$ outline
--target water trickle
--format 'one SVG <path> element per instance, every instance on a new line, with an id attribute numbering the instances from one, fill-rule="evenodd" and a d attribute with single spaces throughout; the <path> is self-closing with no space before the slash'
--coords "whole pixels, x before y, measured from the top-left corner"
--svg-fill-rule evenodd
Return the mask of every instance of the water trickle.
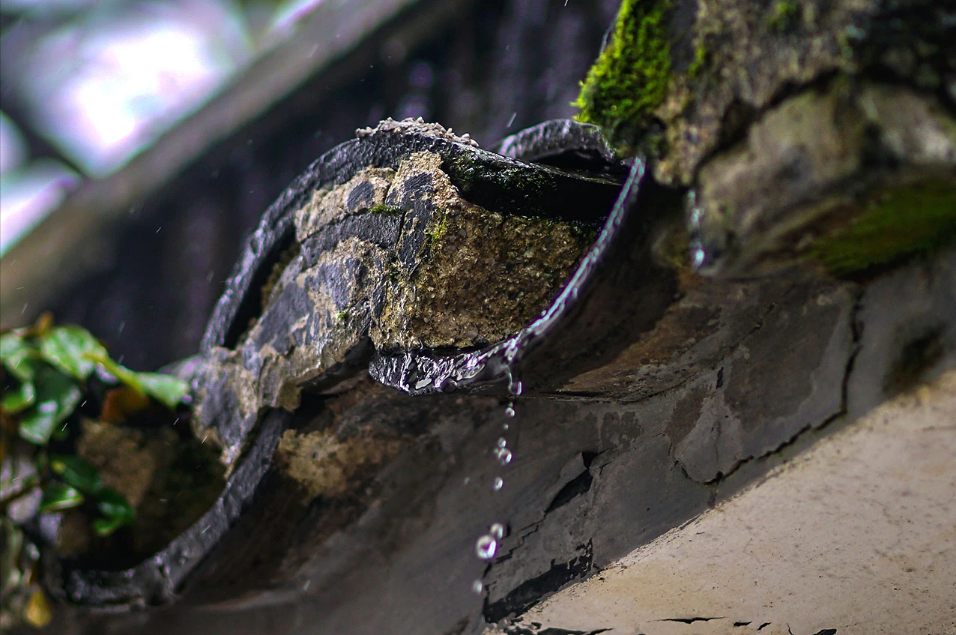
<path id="1" fill-rule="evenodd" d="M 483 560 L 490 560 L 494 558 L 497 552 L 498 543 L 495 537 L 490 534 L 484 534 L 478 538 L 475 548 L 477 556 Z"/>
<path id="2" fill-rule="evenodd" d="M 704 246 L 702 223 L 703 209 L 698 205 L 696 192 L 692 190 L 688 193 L 686 202 L 687 214 L 687 228 L 690 236 L 689 247 L 692 266 L 695 272 L 700 272 L 713 264 Z"/>
<path id="3" fill-rule="evenodd" d="M 504 484 L 504 481 L 502 477 L 499 476 L 494 478 L 493 485 L 493 491 L 497 491 L 501 490 Z"/>

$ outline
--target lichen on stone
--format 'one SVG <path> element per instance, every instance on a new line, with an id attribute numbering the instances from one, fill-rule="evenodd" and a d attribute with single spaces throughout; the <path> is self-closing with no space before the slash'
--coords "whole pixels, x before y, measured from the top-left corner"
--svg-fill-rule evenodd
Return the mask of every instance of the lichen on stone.
<path id="1" fill-rule="evenodd" d="M 431 212 L 420 220 L 414 219 L 403 231 L 403 241 L 411 241 L 415 232 L 424 232 L 425 239 L 407 265 L 397 268 L 388 285 L 383 313 L 371 330 L 375 346 L 387 350 L 427 347 L 472 347 L 494 342 L 516 332 L 542 311 L 561 287 L 593 238 L 593 231 L 570 222 L 510 216 L 483 208 L 463 199 L 441 166 L 441 156 L 425 152 L 413 154 L 397 171 L 390 199 L 402 200 L 404 183 L 418 183 L 421 174 L 429 174 L 430 186 L 414 192 Z M 414 222 L 424 222 L 424 227 L 415 226 Z"/>
<path id="2" fill-rule="evenodd" d="M 300 433 L 292 429 L 284 432 L 279 442 L 275 457 L 280 470 L 295 481 L 299 482 L 311 497 L 321 496 L 327 499 L 340 498 L 350 493 L 355 483 L 355 477 L 360 471 L 377 467 L 394 457 L 403 446 L 403 442 L 397 438 L 376 438 L 370 435 L 355 436 L 343 439 L 338 437 L 332 429 Z"/>

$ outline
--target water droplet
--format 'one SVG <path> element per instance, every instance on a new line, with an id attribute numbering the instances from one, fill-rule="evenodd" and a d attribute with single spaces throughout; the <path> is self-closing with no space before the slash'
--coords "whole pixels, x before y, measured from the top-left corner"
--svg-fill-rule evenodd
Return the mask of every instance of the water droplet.
<path id="1" fill-rule="evenodd" d="M 493 484 L 493 490 L 496 491 L 500 491 L 504 484 L 503 478 L 501 477 L 495 477 Z"/>
<path id="2" fill-rule="evenodd" d="M 500 448 L 505 448 L 507 445 L 507 440 L 503 437 L 502 437 L 497 440 L 497 447 Z"/>
<path id="3" fill-rule="evenodd" d="M 479 558 L 483 560 L 490 560 L 495 557 L 497 550 L 497 541 L 493 535 L 485 534 L 478 538 L 476 545 L 476 553 Z"/>
<path id="4" fill-rule="evenodd" d="M 498 540 L 500 540 L 505 537 L 507 531 L 505 525 L 501 523 L 496 522 L 491 525 L 489 529 L 489 533 Z"/>
<path id="5" fill-rule="evenodd" d="M 483 584 L 481 580 L 475 580 L 472 585 L 472 591 L 477 594 L 481 594 L 483 590 Z"/>
<path id="6" fill-rule="evenodd" d="M 505 409 L 504 413 L 506 417 L 511 418 L 515 417 L 515 412 L 514 408 L 513 403 L 509 403 L 507 407 Z"/>
<path id="7" fill-rule="evenodd" d="M 503 424 L 503 430 L 507 431 L 509 428 L 510 427 L 508 423 L 504 423 L 506 424 Z"/>
<path id="8" fill-rule="evenodd" d="M 513 456 L 512 452 L 506 448 L 498 448 L 495 452 L 495 456 L 499 462 L 503 466 L 508 465 L 512 460 Z"/>

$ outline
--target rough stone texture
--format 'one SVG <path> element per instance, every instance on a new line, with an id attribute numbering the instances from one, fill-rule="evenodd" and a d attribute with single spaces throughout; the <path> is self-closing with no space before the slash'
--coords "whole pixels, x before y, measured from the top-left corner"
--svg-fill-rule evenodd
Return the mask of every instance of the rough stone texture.
<path id="1" fill-rule="evenodd" d="M 956 208 L 956 120 L 934 99 L 901 88 L 867 84 L 860 86 L 837 82 L 822 89 L 806 91 L 765 112 L 747 131 L 746 139 L 711 158 L 698 172 L 696 226 L 702 251 L 698 265 L 708 270 L 732 274 L 752 274 L 763 259 L 789 259 L 812 253 L 815 239 L 859 216 L 867 201 L 878 201 L 894 190 L 903 190 L 928 181 L 940 181 L 948 195 L 938 204 Z M 899 225 L 923 223 L 920 212 L 932 219 L 931 203 L 911 194 L 910 210 L 887 212 L 908 215 Z M 929 232 L 934 234 L 956 226 L 956 212 L 949 211 Z M 892 238 L 884 236 L 871 257 L 876 262 L 888 261 L 877 250 L 892 251 Z"/>
<path id="2" fill-rule="evenodd" d="M 489 211 L 464 201 L 440 167 L 441 157 L 419 153 L 400 167 L 395 179 L 404 186 L 390 191 L 385 203 L 393 208 L 414 210 L 415 218 L 406 224 L 398 246 L 399 262 L 392 274 L 380 322 L 373 327 L 372 339 L 378 349 L 394 350 L 447 347 L 466 348 L 495 342 L 515 333 L 548 306 L 548 302 L 558 293 L 593 236 L 591 230 L 565 222 L 522 218 Z M 426 190 L 417 184 L 427 175 L 430 179 Z"/>
<path id="3" fill-rule="evenodd" d="M 705 273 L 734 277 L 749 276 L 803 258 L 815 259 L 836 275 L 856 274 L 871 267 L 889 265 L 912 253 L 929 251 L 956 234 L 956 108 L 949 89 L 956 77 L 956 48 L 953 37 L 953 9 L 949 4 L 920 0 L 882 2 L 877 0 L 748 2 L 737 0 L 624 1 L 610 41 L 584 81 L 578 103 L 582 120 L 600 125 L 624 155 L 646 154 L 655 177 L 661 182 L 693 188 L 688 219 L 695 244 L 693 267 Z M 910 216 L 912 208 L 922 208 L 922 214 Z"/>
<path id="4" fill-rule="evenodd" d="M 396 440 L 378 441 L 356 437 L 341 442 L 331 431 L 318 431 L 302 434 L 290 430 L 285 432 L 280 440 L 275 457 L 278 467 L 291 478 L 301 483 L 312 497 L 320 496 L 332 499 L 341 497 L 355 487 L 359 471 L 378 467 L 396 455 L 402 444 Z"/>
<path id="5" fill-rule="evenodd" d="M 620 142 L 631 143 L 657 135 L 662 144 L 654 174 L 662 181 L 693 184 L 700 164 L 742 132 L 763 111 L 788 96 L 835 75 L 898 73 L 896 78 L 924 90 L 937 90 L 952 80 L 956 65 L 947 31 L 951 14 L 945 5 L 924 0 L 884 3 L 876 0 L 743 2 L 736 0 L 679 0 L 648 3 L 624 3 L 624 11 L 664 22 L 661 40 L 640 40 L 640 34 L 627 31 L 614 34 L 629 40 L 624 46 L 647 47 L 638 63 L 658 66 L 665 75 L 650 82 L 621 86 L 628 81 L 627 55 L 603 63 L 611 65 L 603 85 L 587 86 L 582 94 L 586 114 Z M 640 101 L 647 84 L 666 84 L 662 97 L 634 114 L 625 105 L 606 100 L 606 95 L 633 91 L 633 100 Z M 637 120 L 620 121 L 626 113 L 636 116 Z M 643 29 L 640 18 L 630 28 Z M 656 56 L 663 56 L 667 63 L 658 65 Z M 664 128 L 655 130 L 654 121 Z"/>

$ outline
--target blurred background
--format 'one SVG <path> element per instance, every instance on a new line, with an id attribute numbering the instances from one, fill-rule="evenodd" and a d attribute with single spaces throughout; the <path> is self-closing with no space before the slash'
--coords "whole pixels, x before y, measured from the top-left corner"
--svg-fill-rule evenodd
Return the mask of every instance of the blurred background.
<path id="1" fill-rule="evenodd" d="M 574 115 L 571 103 L 617 11 L 618 0 L 168 0 L 0 0 L 0 321 L 5 328 L 27 323 L 47 309 L 60 321 L 83 324 L 109 345 L 114 355 L 135 369 L 153 369 L 195 352 L 209 314 L 243 242 L 267 206 L 298 173 L 323 152 L 383 118 L 421 117 L 473 135 L 485 148 L 509 133 L 545 120 Z"/>

